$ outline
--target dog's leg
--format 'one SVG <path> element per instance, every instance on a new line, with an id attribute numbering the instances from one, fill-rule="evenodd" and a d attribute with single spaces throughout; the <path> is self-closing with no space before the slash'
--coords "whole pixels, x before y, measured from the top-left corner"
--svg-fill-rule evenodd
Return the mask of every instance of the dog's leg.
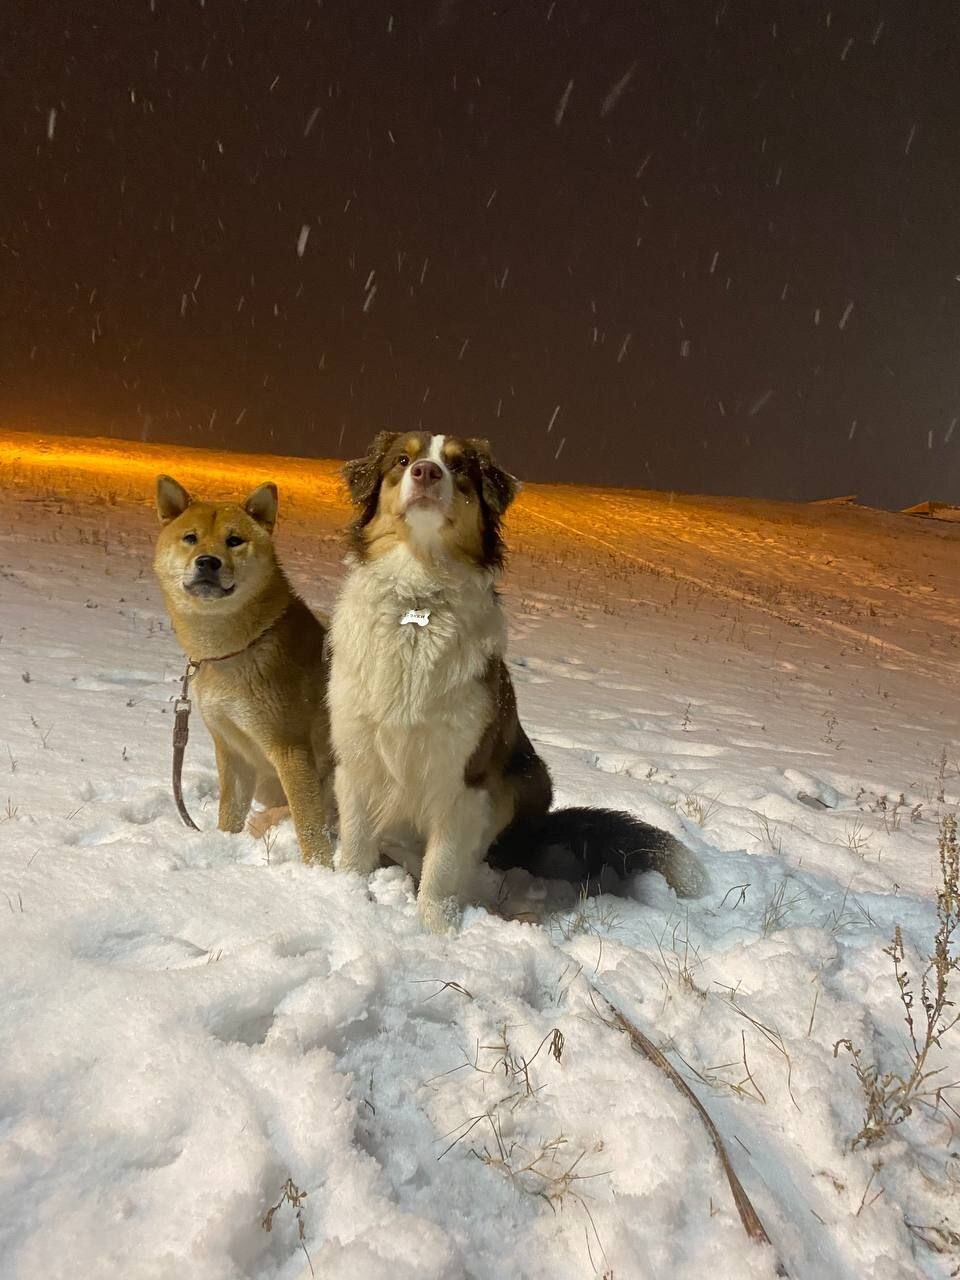
<path id="1" fill-rule="evenodd" d="M 243 831 L 253 798 L 256 781 L 256 768 L 239 753 L 234 750 L 218 735 L 214 734 L 214 743 L 220 786 L 218 826 L 221 831 L 236 833 Z"/>
<path id="2" fill-rule="evenodd" d="M 322 788 L 324 811 L 324 820 L 331 851 L 336 847 L 339 829 L 339 821 L 334 782 L 334 767 L 332 761 L 327 761 L 322 776 Z"/>
<path id="3" fill-rule="evenodd" d="M 338 765 L 335 774 L 335 792 L 339 823 L 340 845 L 339 869 L 367 875 L 378 867 L 380 858 L 376 827 L 365 796 L 366 791 L 348 770 Z"/>
<path id="4" fill-rule="evenodd" d="M 324 786 L 311 747 L 304 745 L 279 744 L 268 751 L 268 758 L 276 770 L 289 804 L 303 862 L 332 866 L 332 852 L 326 820 L 327 807 Z"/>
<path id="5" fill-rule="evenodd" d="M 472 872 L 485 855 L 495 829 L 489 796 L 481 790 L 465 790 L 457 798 L 448 812 L 441 816 L 428 837 L 417 899 L 418 913 L 422 922 L 432 933 L 453 932 L 459 925 L 461 910 L 461 896 Z"/>
<path id="6" fill-rule="evenodd" d="M 287 800 L 278 777 L 273 771 L 258 771 L 254 796 L 254 800 L 267 809 L 274 809 L 283 807 L 287 805 Z"/>

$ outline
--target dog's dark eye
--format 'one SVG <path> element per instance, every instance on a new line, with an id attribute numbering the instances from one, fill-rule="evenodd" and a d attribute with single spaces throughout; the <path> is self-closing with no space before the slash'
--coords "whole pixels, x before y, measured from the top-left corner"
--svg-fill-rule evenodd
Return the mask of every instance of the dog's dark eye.
<path id="1" fill-rule="evenodd" d="M 195 545 L 198 541 L 197 533 L 191 532 L 184 535 L 182 541 L 188 545 Z"/>
<path id="2" fill-rule="evenodd" d="M 446 460 L 446 464 L 449 470 L 453 473 L 457 473 L 463 470 L 463 459 L 457 456 Z"/>
<path id="3" fill-rule="evenodd" d="M 245 539 L 240 536 L 235 534 L 231 534 L 226 539 L 226 545 L 231 548 L 235 548 L 244 544 Z"/>
<path id="4" fill-rule="evenodd" d="M 409 463 L 409 458 L 407 454 L 402 454 L 397 457 L 396 461 L 398 465 L 402 467 L 406 467 Z"/>

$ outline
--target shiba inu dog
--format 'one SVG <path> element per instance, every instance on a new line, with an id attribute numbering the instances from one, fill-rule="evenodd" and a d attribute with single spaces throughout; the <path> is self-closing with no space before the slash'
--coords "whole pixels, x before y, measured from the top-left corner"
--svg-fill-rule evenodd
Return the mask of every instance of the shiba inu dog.
<path id="1" fill-rule="evenodd" d="M 154 565 L 175 632 L 188 658 L 197 666 L 193 688 L 203 719 L 214 741 L 220 785 L 219 829 L 242 832 L 254 797 L 269 805 L 288 801 L 304 862 L 332 863 L 331 831 L 335 823 L 326 692 L 325 628 L 292 589 L 276 557 L 272 534 L 277 519 L 278 497 L 274 484 L 261 485 L 243 503 L 214 503 L 194 500 L 176 480 L 164 475 L 157 479 L 156 504 L 163 527 L 157 542 Z"/>
<path id="2" fill-rule="evenodd" d="M 464 884 L 477 863 L 486 857 L 495 868 L 522 866 L 536 875 L 583 881 L 595 888 L 609 870 L 622 876 L 653 867 L 679 891 L 696 892 L 700 875 L 691 854 L 672 837 L 623 812 L 583 809 L 550 811 L 553 790 L 549 773 L 520 724 L 512 682 L 504 661 L 506 624 L 493 586 L 504 555 L 500 521 L 517 491 L 516 481 L 494 462 L 486 441 L 419 432 L 399 433 L 379 433 L 364 457 L 346 464 L 345 479 L 358 514 L 351 527 L 351 563 L 330 624 L 331 673 L 328 693 L 340 827 L 340 868 L 366 873 L 377 867 L 381 839 L 416 837 L 424 849 L 418 896 L 418 910 L 426 927 L 441 933 L 457 926 Z"/>

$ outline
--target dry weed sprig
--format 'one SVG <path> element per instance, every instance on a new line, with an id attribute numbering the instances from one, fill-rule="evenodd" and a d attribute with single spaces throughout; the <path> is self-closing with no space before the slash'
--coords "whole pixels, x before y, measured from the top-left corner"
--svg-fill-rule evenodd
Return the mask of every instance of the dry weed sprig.
<path id="1" fill-rule="evenodd" d="M 670 951 L 666 951 L 663 944 L 670 924 L 668 919 L 659 938 L 652 934 L 662 964 L 651 961 L 664 984 L 665 992 L 664 1001 L 668 998 L 671 981 L 675 981 L 678 987 L 704 1001 L 708 994 L 707 990 L 699 986 L 694 977 L 695 971 L 703 966 L 703 960 L 699 950 L 689 939 L 689 913 L 687 913 L 683 937 L 678 937 L 681 920 L 674 921 L 670 942 Z"/>
<path id="2" fill-rule="evenodd" d="M 595 935 L 602 938 L 604 932 L 611 932 L 619 928 L 622 922 L 622 917 L 614 902 L 612 903 L 606 895 L 590 896 L 585 889 L 581 889 L 578 895 L 576 907 L 568 919 L 564 919 L 568 912 L 558 912 L 552 917 L 551 924 L 556 926 L 565 940 L 569 940 L 580 933 Z"/>
<path id="3" fill-rule="evenodd" d="M 846 887 L 839 906 L 829 913 L 823 927 L 836 935 L 846 928 L 855 925 L 860 927 L 877 928 L 876 923 L 869 911 L 858 899 L 853 898 L 854 911 L 847 906 L 850 898 L 851 880 Z"/>
<path id="4" fill-rule="evenodd" d="M 533 1097 L 537 1091 L 530 1078 L 530 1067 L 544 1047 L 549 1041 L 549 1052 L 557 1063 L 561 1062 L 565 1039 L 559 1028 L 554 1028 L 545 1036 L 532 1056 L 528 1059 L 521 1054 L 512 1051 L 507 1040 L 505 1025 L 502 1036 L 502 1043 L 494 1045 L 485 1045 L 480 1048 L 498 1052 L 499 1056 L 489 1070 L 495 1071 L 502 1067 L 504 1076 L 515 1080 L 522 1084 L 522 1096 Z"/>
<path id="5" fill-rule="evenodd" d="M 425 1003 L 439 995 L 444 991 L 449 989 L 457 992 L 472 1001 L 474 998 L 471 992 L 457 982 L 452 980 L 445 980 L 437 978 L 413 979 L 414 983 L 440 983 L 438 989 L 425 998 L 424 1003 Z"/>
<path id="6" fill-rule="evenodd" d="M 746 903 L 746 892 L 751 886 L 750 882 L 731 886 L 726 892 L 717 907 L 723 907 L 731 893 L 738 892 L 738 898 L 733 904 L 732 910 Z"/>
<path id="7" fill-rule="evenodd" d="M 279 832 L 274 828 L 269 828 L 262 833 L 260 838 L 264 849 L 266 864 L 270 867 L 272 860 L 272 851 L 276 844 L 279 837 Z"/>
<path id="8" fill-rule="evenodd" d="M 697 1079 L 709 1087 L 719 1090 L 728 1088 L 735 1096 L 766 1104 L 766 1098 L 756 1081 L 749 1066 L 745 1041 L 745 1035 L 741 1031 L 742 1050 L 740 1058 L 730 1062 L 718 1064 L 700 1071 L 681 1054 L 675 1045 L 671 1045 L 672 1050 Z M 742 1068 L 745 1073 L 738 1082 L 717 1073 Z"/>
<path id="9" fill-rule="evenodd" d="M 530 1075 L 530 1068 L 546 1045 L 549 1053 L 557 1063 L 561 1062 L 565 1044 L 565 1037 L 559 1028 L 555 1027 L 544 1037 L 530 1058 L 526 1058 L 520 1053 L 514 1052 L 509 1043 L 507 1023 L 500 1027 L 501 1040 L 493 1044 L 477 1044 L 472 1059 L 463 1048 L 464 1062 L 425 1081 L 425 1086 L 466 1069 L 471 1069 L 485 1076 L 501 1076 L 506 1080 L 516 1082 L 522 1087 L 513 1090 L 498 1100 L 489 1111 L 461 1123 L 465 1124 L 481 1120 L 484 1114 L 491 1114 L 506 1103 L 513 1103 L 511 1111 L 525 1099 L 535 1097 L 542 1086 L 535 1086 Z M 485 1052 L 494 1052 L 497 1056 L 489 1066 L 480 1066 L 480 1055 Z M 470 1129 L 466 1129 L 438 1158 L 442 1158 Z"/>
<path id="10" fill-rule="evenodd" d="M 905 1219 L 905 1225 L 912 1234 L 928 1248 L 935 1253 L 942 1254 L 954 1253 L 960 1249 L 960 1233 L 952 1229 L 944 1218 L 942 1225 L 928 1225 L 914 1223 Z M 955 1270 L 950 1274 L 955 1276 L 959 1273 Z"/>
<path id="11" fill-rule="evenodd" d="M 298 1240 L 310 1267 L 311 1275 L 315 1275 L 312 1261 L 304 1243 L 305 1229 L 305 1219 L 302 1203 L 307 1197 L 308 1193 L 296 1186 L 291 1177 L 288 1177 L 282 1189 L 278 1201 L 267 1212 L 261 1222 L 263 1229 L 269 1233 L 272 1229 L 274 1217 L 284 1203 L 288 1203 L 294 1211 L 298 1229 Z"/>
<path id="12" fill-rule="evenodd" d="M 585 1195 L 576 1184 L 607 1175 L 608 1170 L 586 1173 L 577 1171 L 587 1152 L 584 1148 L 568 1162 L 560 1159 L 560 1153 L 569 1143 L 563 1133 L 552 1139 L 541 1142 L 536 1149 L 527 1148 L 516 1142 L 506 1143 L 503 1136 L 499 1115 L 487 1113 L 484 1118 L 489 1120 L 497 1149 L 491 1150 L 485 1145 L 479 1149 L 473 1148 L 470 1153 L 485 1165 L 503 1174 L 519 1190 L 544 1200 L 555 1214 L 570 1199 L 583 1210 L 605 1263 L 605 1251 Z M 587 1248 L 595 1272 L 597 1267 L 593 1262 L 588 1233 Z"/>
<path id="13" fill-rule="evenodd" d="M 752 811 L 757 821 L 759 834 L 755 837 L 761 845 L 766 846 L 774 854 L 781 856 L 783 851 L 782 838 L 778 833 L 778 824 L 774 822 L 764 813 L 757 811 Z"/>
<path id="14" fill-rule="evenodd" d="M 833 1050 L 836 1058 L 841 1047 L 847 1050 L 864 1095 L 866 1106 L 865 1120 L 852 1145 L 872 1145 L 910 1116 L 914 1105 L 935 1096 L 940 1101 L 940 1090 L 931 1087 L 930 1082 L 943 1068 L 928 1069 L 928 1060 L 934 1047 L 941 1048 L 941 1038 L 960 1021 L 960 1013 L 950 1013 L 955 1003 L 950 997 L 950 978 L 960 970 L 960 958 L 953 947 L 960 928 L 960 846 L 957 839 L 957 819 L 947 814 L 941 821 L 938 845 L 941 879 L 937 895 L 937 927 L 930 956 L 920 978 L 919 1007 L 914 982 L 907 968 L 906 951 L 900 926 L 896 926 L 891 943 L 883 952 L 891 958 L 896 986 L 903 1009 L 911 1046 L 909 1071 L 881 1071 L 878 1065 L 867 1061 L 862 1050 L 847 1037 L 837 1041 Z"/>
<path id="15" fill-rule="evenodd" d="M 872 1170 L 863 1192 L 859 1206 L 854 1216 L 858 1218 L 866 1206 L 867 1209 L 880 1198 L 884 1193 L 884 1187 L 880 1188 L 868 1202 L 867 1197 L 875 1178 L 880 1166 L 876 1164 Z"/>
<path id="16" fill-rule="evenodd" d="M 945 804 L 945 783 L 947 764 L 947 753 L 946 748 L 944 745 L 941 750 L 941 754 L 935 762 L 936 768 L 935 780 L 936 784 L 936 802 L 940 804 Z"/>
<path id="17" fill-rule="evenodd" d="M 792 1061 L 784 1043 L 782 1035 L 776 1027 L 770 1027 L 762 1023 L 737 1004 L 734 993 L 729 998 L 729 1002 L 734 1010 L 760 1032 L 766 1041 L 781 1054 L 785 1061 L 787 1077 L 787 1091 L 794 1106 L 799 1113 L 801 1109 L 792 1090 Z"/>
<path id="18" fill-rule="evenodd" d="M 687 817 L 695 821 L 702 827 L 706 827 L 712 817 L 720 807 L 719 793 L 713 796 L 690 793 L 680 801 L 678 805 Z"/>
<path id="19" fill-rule="evenodd" d="M 806 898 L 806 891 L 798 888 L 790 899 L 786 899 L 787 879 L 782 879 L 777 885 L 764 907 L 760 923 L 761 935 L 765 938 L 785 927 L 789 912 Z"/>
<path id="20" fill-rule="evenodd" d="M 863 858 L 865 852 L 869 847 L 871 836 L 867 831 L 864 823 L 859 819 L 855 819 L 852 823 L 847 825 L 844 838 L 849 848 Z"/>
<path id="21" fill-rule="evenodd" d="M 32 714 L 29 717 L 31 725 L 36 731 L 40 739 L 41 745 L 43 749 L 49 749 L 49 737 L 53 730 L 52 726 L 46 729 L 40 725 Z"/>

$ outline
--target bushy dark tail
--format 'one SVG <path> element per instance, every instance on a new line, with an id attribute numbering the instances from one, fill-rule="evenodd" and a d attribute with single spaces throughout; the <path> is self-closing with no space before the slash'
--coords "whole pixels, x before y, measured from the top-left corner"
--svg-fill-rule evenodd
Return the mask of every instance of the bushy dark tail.
<path id="1" fill-rule="evenodd" d="M 518 819 L 501 833 L 488 852 L 487 862 L 498 871 L 519 867 L 538 877 L 563 880 L 584 885 L 588 892 L 615 891 L 635 873 L 651 870 L 659 871 L 680 896 L 695 897 L 705 888 L 705 876 L 694 855 L 673 836 L 622 811 L 579 807 L 554 810 L 536 818 Z"/>

